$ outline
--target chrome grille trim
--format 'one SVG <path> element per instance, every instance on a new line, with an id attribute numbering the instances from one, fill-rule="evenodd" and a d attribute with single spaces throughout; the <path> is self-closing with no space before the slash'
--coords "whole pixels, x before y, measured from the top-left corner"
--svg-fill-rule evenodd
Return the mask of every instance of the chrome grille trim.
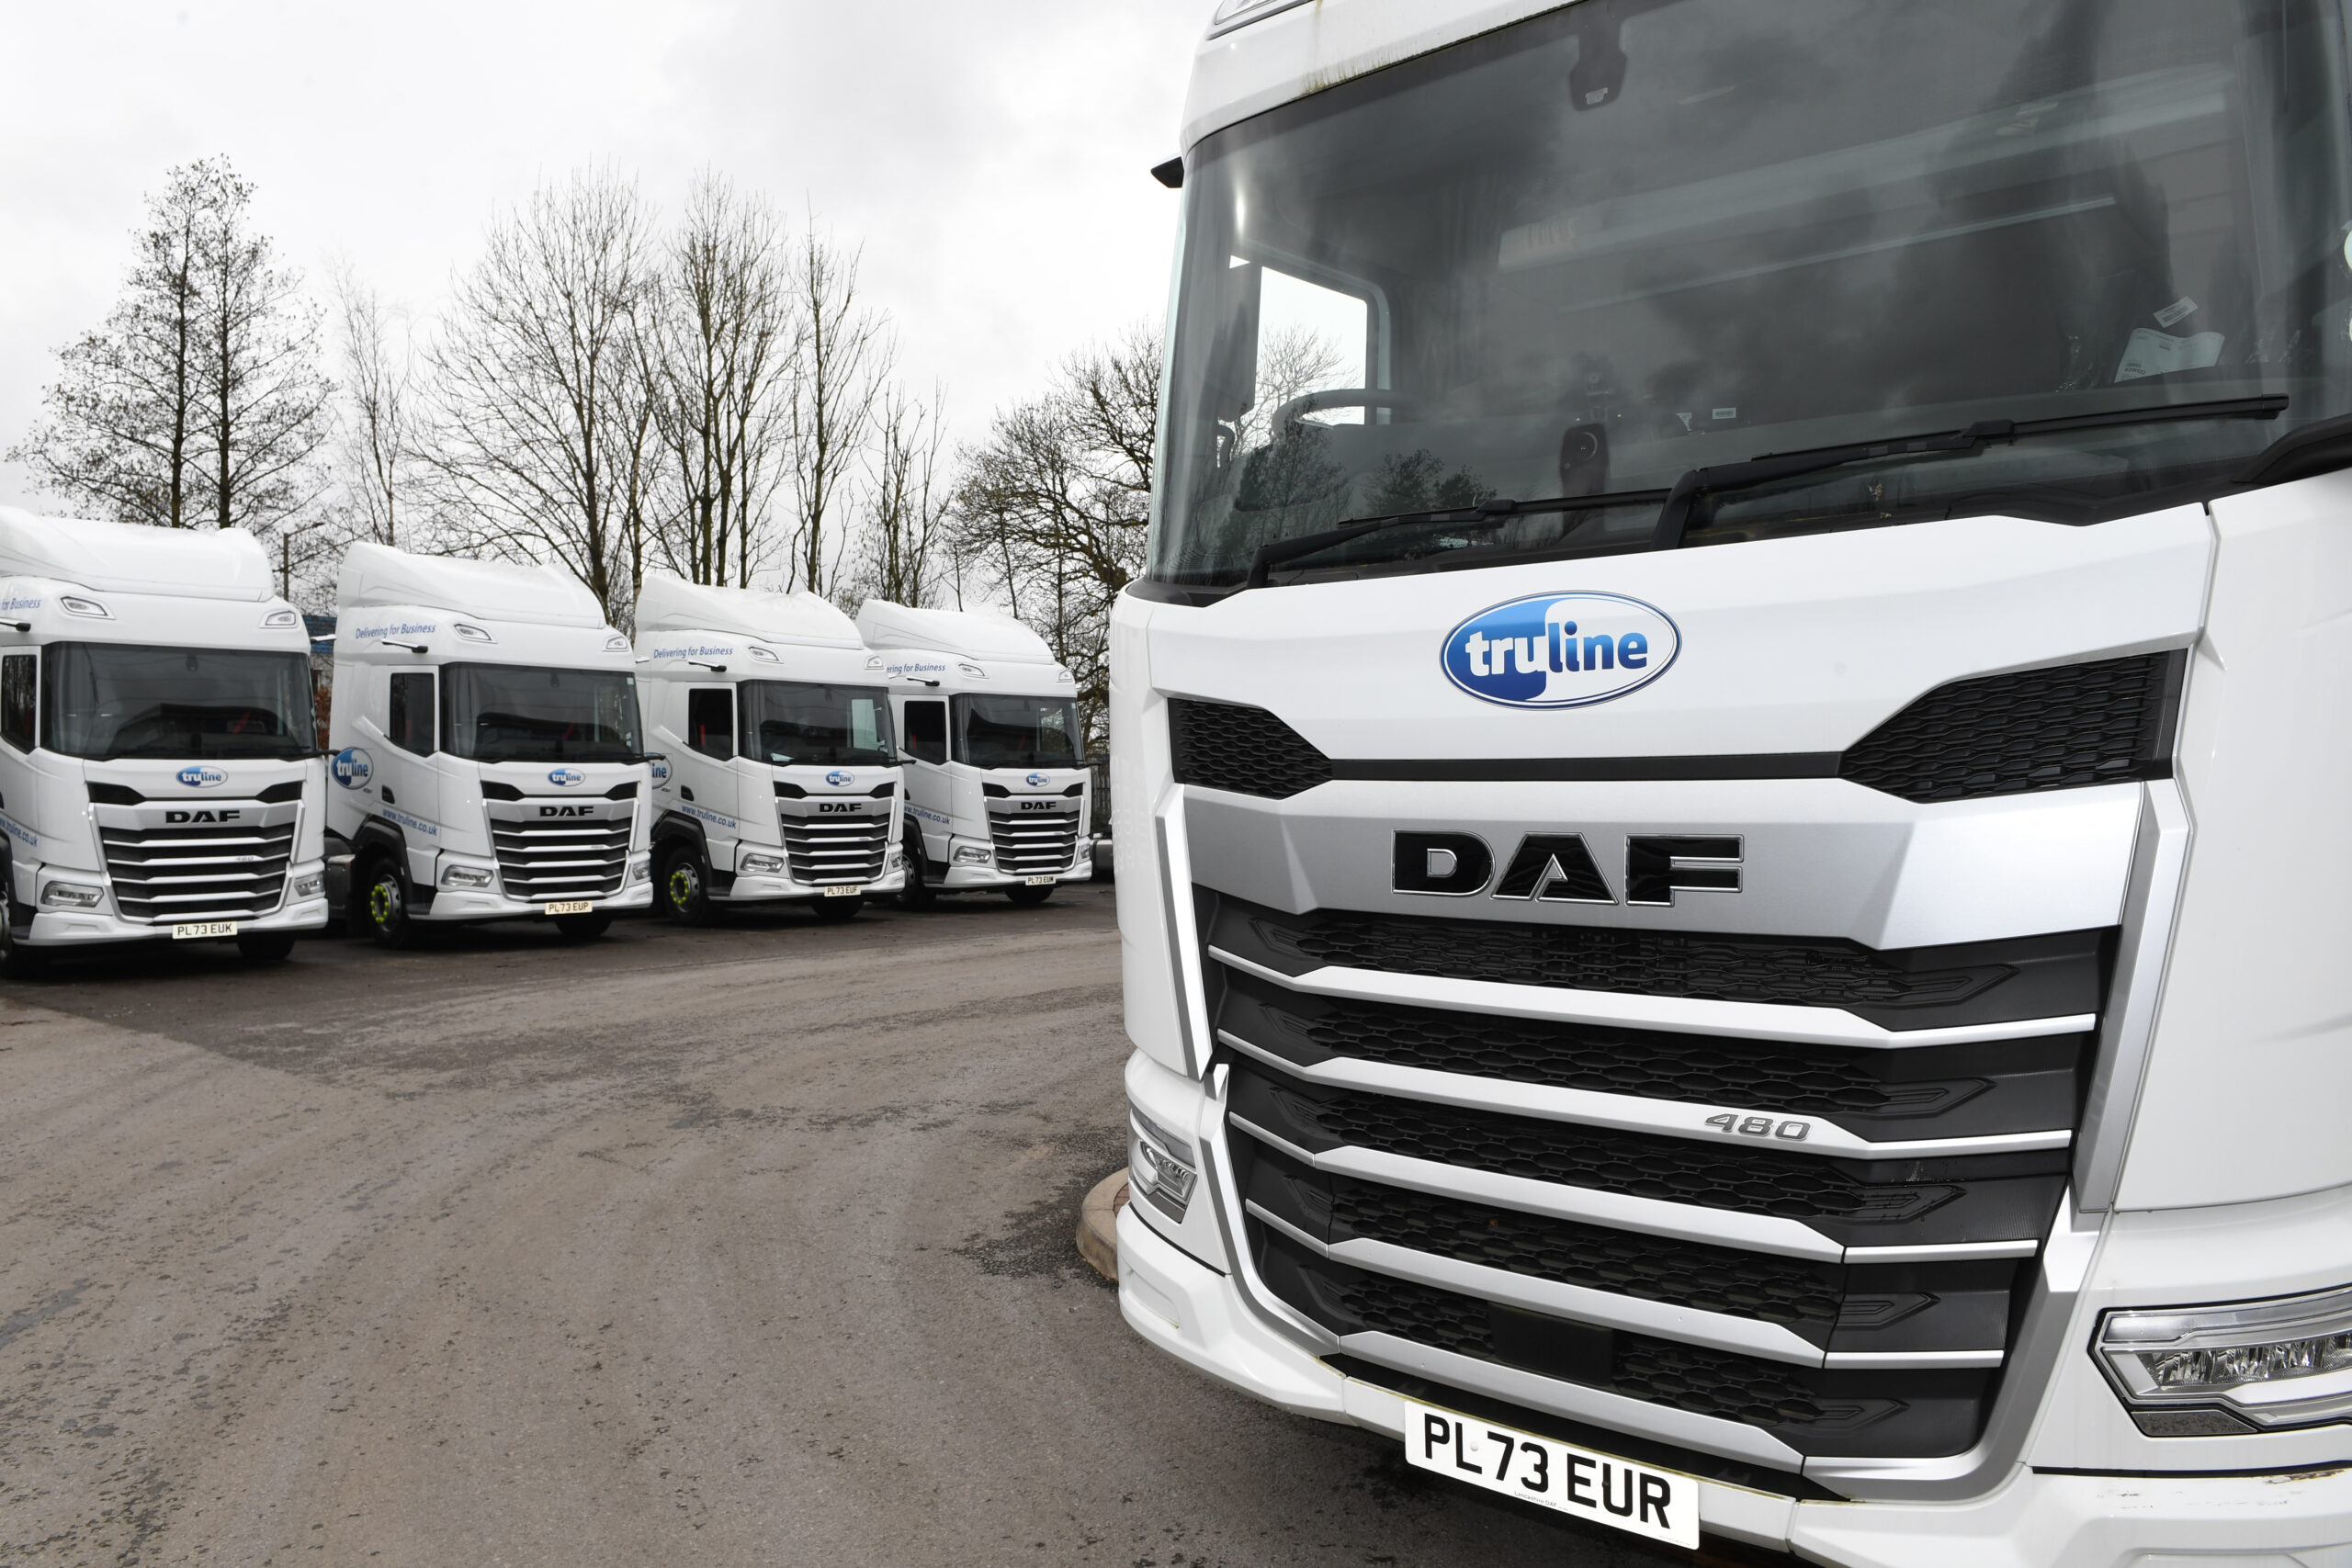
<path id="1" fill-rule="evenodd" d="M 150 924 L 260 918 L 282 907 L 288 872 L 300 827 L 300 802 L 210 798 L 182 805 L 153 802 L 134 806 L 101 804 L 91 807 L 117 913 L 127 921 Z M 220 823 L 169 824 L 170 813 L 236 813 L 240 820 Z"/>
<path id="2" fill-rule="evenodd" d="M 1074 860 L 1080 820 L 1079 803 L 1071 802 L 1062 810 L 1021 813 L 1008 808 L 1036 797 L 1017 797 L 1012 800 L 989 800 L 989 820 L 997 870 L 1012 875 L 1055 874 L 1069 870 Z"/>
<path id="3" fill-rule="evenodd" d="M 637 802 L 625 799 L 531 796 L 515 801 L 490 800 L 484 804 L 502 886 L 507 897 L 525 902 L 609 897 L 621 890 L 635 831 Z M 563 807 L 563 816 L 542 815 L 545 808 Z"/>
<path id="4" fill-rule="evenodd" d="M 890 840 L 890 800 L 859 802 L 868 814 L 825 818 L 800 814 L 792 807 L 807 807 L 808 802 L 779 803 L 779 825 L 791 876 L 795 882 L 815 886 L 863 886 L 882 876 Z"/>

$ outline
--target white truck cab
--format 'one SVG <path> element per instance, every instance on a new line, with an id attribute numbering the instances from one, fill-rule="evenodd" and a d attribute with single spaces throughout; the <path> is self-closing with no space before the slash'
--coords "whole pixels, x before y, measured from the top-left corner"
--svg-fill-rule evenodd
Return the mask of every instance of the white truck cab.
<path id="1" fill-rule="evenodd" d="M 1841 1568 L 2323 1568 L 2352 1558 L 2352 885 L 2333 873 L 2352 845 L 2352 51 L 2337 0 L 1227 0 L 1198 47 L 1179 158 L 1157 171 L 1184 202 L 1146 566 L 1113 610 L 1110 682 L 1134 1198 L 1116 1221 L 1123 1314 L 1154 1345 L 1272 1404 L 1384 1433 L 1406 1463 L 1607 1529 L 1691 1547 L 1714 1535 Z"/>
<path id="2" fill-rule="evenodd" d="M 907 761 L 906 902 L 920 907 L 943 892 L 1001 891 L 1015 904 L 1042 904 L 1059 883 L 1091 879 L 1091 782 L 1072 676 L 1038 636 L 1011 617 L 982 612 L 917 608 L 868 599 L 860 608 L 857 629 L 899 683 L 893 695 Z"/>
<path id="3" fill-rule="evenodd" d="M 307 634 L 294 607 L 275 594 L 260 542 L 241 530 L 179 530 L 43 517 L 0 507 L 0 825 L 6 832 L 6 919 L 0 920 L 0 965 L 22 973 L 56 950 L 172 939 L 232 939 L 248 959 L 282 960 L 299 931 L 324 927 L 329 908 L 322 889 L 322 766 L 318 755 Z"/>
<path id="4" fill-rule="evenodd" d="M 601 935 L 617 911 L 650 907 L 649 787 L 631 649 L 585 588 L 561 570 L 412 555 L 370 543 L 353 546 L 339 573 L 329 814 L 330 887 L 357 932 L 391 946 L 411 946 L 426 925 L 518 918 L 548 919 L 570 940 Z"/>
<path id="5" fill-rule="evenodd" d="M 652 829 L 657 901 L 675 921 L 705 924 L 717 906 L 803 900 L 824 921 L 854 917 L 866 895 L 897 894 L 904 877 L 899 847 L 901 780 L 885 660 L 866 649 L 849 617 L 820 596 L 695 585 L 665 573 L 646 579 L 638 602 L 638 654 L 651 749 L 655 818 Z"/>

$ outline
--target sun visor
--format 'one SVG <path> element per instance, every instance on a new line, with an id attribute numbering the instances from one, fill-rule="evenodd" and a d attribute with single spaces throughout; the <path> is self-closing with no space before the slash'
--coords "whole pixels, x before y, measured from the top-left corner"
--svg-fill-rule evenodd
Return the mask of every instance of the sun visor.
<path id="1" fill-rule="evenodd" d="M 1057 660 L 1042 637 L 1011 616 L 987 611 L 915 608 L 870 598 L 862 604 L 855 627 L 867 646 L 876 649 L 934 649 L 981 661 L 1057 665 Z"/>
<path id="2" fill-rule="evenodd" d="M 784 593 L 688 583 L 673 574 L 648 575 L 639 592 L 636 623 L 640 632 L 723 632 L 771 643 L 863 649 L 857 627 L 844 614 L 823 597 L 805 591 Z"/>
<path id="3" fill-rule="evenodd" d="M 350 547 L 338 578 L 337 603 L 340 607 L 428 607 L 493 620 L 551 626 L 598 627 L 607 625 L 605 614 L 593 593 L 572 575 L 559 568 L 415 555 L 368 542 Z"/>
<path id="4" fill-rule="evenodd" d="M 0 574 L 48 578 L 93 591 L 262 603 L 277 597 L 265 550 L 256 537 L 242 529 L 174 528 L 99 521 L 40 517 L 15 508 L 0 507 Z"/>

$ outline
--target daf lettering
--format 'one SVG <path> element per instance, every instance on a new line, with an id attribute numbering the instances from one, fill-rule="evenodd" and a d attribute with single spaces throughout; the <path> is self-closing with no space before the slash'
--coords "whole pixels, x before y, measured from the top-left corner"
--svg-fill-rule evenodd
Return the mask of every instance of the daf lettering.
<path id="1" fill-rule="evenodd" d="M 820 814 L 860 814 L 864 808 L 863 804 L 855 802 L 818 802 L 818 809 Z"/>
<path id="2" fill-rule="evenodd" d="M 240 820 L 242 813 L 239 809 L 169 809 L 164 813 L 166 824 L 175 825 L 225 823 Z"/>
<path id="3" fill-rule="evenodd" d="M 596 809 L 589 805 L 543 805 L 537 809 L 540 818 L 580 818 L 593 816 Z"/>
<path id="4" fill-rule="evenodd" d="M 1621 902 L 1582 833 L 1525 833 L 1498 880 L 1492 850 L 1481 836 L 1466 832 L 1396 830 L 1394 835 L 1391 888 L 1399 893 L 1468 898 L 1490 891 L 1495 900 L 1615 905 Z M 1673 907 L 1679 892 L 1740 892 L 1742 885 L 1743 841 L 1737 835 L 1627 835 L 1623 852 L 1623 904 L 1636 907 Z"/>

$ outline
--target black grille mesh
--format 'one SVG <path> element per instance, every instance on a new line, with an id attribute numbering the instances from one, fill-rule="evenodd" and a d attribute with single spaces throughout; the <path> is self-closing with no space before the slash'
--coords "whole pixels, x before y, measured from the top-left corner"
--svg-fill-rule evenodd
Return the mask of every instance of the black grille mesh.
<path id="1" fill-rule="evenodd" d="M 1330 760 L 1271 712 L 1250 706 L 1175 697 L 1169 705 L 1174 780 L 1181 783 L 1272 798 L 1290 797 L 1333 777 Z"/>
<path id="2" fill-rule="evenodd" d="M 1871 1076 L 1849 1053 L 1748 1043 L 1746 1049 L 1726 1049 L 1704 1037 L 1582 1025 L 1541 1023 L 1480 1014 L 1339 1002 L 1306 1019 L 1272 1007 L 1267 1009 L 1285 1028 L 1333 1055 L 1396 1066 L 1673 1101 L 1815 1113 L 1857 1112 L 1932 1113 L 1981 1089 L 1982 1080 L 1890 1085 Z"/>
<path id="3" fill-rule="evenodd" d="M 1471 1263 L 1648 1301 L 1786 1325 L 1831 1325 L 1839 1315 L 1843 1290 L 1835 1267 L 1579 1224 L 1441 1198 L 1407 1190 L 1349 1181 L 1335 1195 L 1334 1221 L 1351 1234 Z"/>
<path id="4" fill-rule="evenodd" d="M 1749 1358 L 1626 1334 L 1615 1335 L 1608 1382 L 1602 1385 L 1613 1393 L 1695 1413 L 1767 1427 L 1818 1422 L 1827 1414 L 1815 1394 L 1784 1368 Z M 1481 1301 L 1378 1275 L 1363 1274 L 1333 1282 L 1333 1292 L 1366 1330 L 1385 1332 L 1484 1359 L 1497 1359 L 1488 1305 Z"/>
<path id="5" fill-rule="evenodd" d="M 1905 969 L 1859 944 L 1837 941 L 1702 936 L 1632 930 L 1415 919 L 1328 911 L 1293 921 L 1259 917 L 1251 922 L 1268 942 L 1319 963 L 1348 967 L 1609 992 L 1816 1006 L 1864 1004 L 1931 1006 L 1959 1002 L 2007 977 L 2011 970 L 1999 964 L 1936 971 Z"/>
<path id="6" fill-rule="evenodd" d="M 1962 681 L 1939 688 L 1915 702 L 1845 752 L 1840 776 L 1914 801 L 1938 802 L 2166 776 L 2171 721 L 2178 689 L 2182 655 L 2161 653 Z"/>
<path id="7" fill-rule="evenodd" d="M 1472 1111 L 1429 1103 L 1341 1092 L 1316 1098 L 1280 1089 L 1272 1091 L 1294 1126 L 1317 1128 L 1336 1143 L 1524 1178 L 1692 1205 L 1797 1219 L 1834 1217 L 1869 1224 L 1912 1221 L 1959 1195 L 1959 1188 L 1931 1182 L 1911 1185 L 1859 1181 L 1830 1161 L 1786 1156 L 1741 1145 L 1722 1145 Z"/>

